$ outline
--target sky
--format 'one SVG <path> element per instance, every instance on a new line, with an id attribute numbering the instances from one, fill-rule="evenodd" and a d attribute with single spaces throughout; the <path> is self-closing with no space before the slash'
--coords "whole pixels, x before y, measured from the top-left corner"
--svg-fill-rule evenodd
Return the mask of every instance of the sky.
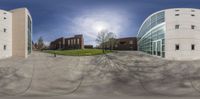
<path id="1" fill-rule="evenodd" d="M 85 44 L 89 44 L 96 45 L 95 39 L 97 35 L 100 31 L 105 29 L 116 34 L 118 38 L 127 37 L 131 37 L 136 36 L 139 29 L 144 20 L 151 14 L 157 11 L 170 8 L 200 8 L 200 0 L 0 0 L 0 9 L 7 10 L 24 7 L 28 8 L 32 16 L 33 22 L 33 41 L 36 42 L 40 36 L 43 38 L 46 44 L 60 37 L 71 37 L 77 34 L 83 34 L 84 38 Z"/>

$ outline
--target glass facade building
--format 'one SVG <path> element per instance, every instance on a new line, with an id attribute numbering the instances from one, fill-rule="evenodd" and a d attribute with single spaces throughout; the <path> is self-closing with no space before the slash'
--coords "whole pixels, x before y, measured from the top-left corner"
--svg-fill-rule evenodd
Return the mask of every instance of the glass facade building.
<path id="1" fill-rule="evenodd" d="M 149 54 L 171 60 L 199 60 L 200 58 L 200 9 L 188 8 L 174 8 L 170 9 L 165 9 L 154 13 L 147 17 L 141 26 L 138 32 L 137 37 L 138 50 Z"/>
<path id="2" fill-rule="evenodd" d="M 158 56 L 163 57 L 165 57 L 165 34 L 166 30 L 165 27 L 165 13 L 164 11 L 160 11 L 160 12 L 155 13 L 146 19 L 140 28 L 140 29 L 137 36 L 138 38 L 138 50 L 141 51 L 145 52 L 149 54 Z"/>

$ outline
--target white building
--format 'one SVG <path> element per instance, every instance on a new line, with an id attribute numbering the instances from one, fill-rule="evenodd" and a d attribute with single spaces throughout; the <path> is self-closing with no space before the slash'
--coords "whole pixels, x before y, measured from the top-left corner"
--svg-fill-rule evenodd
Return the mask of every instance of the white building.
<path id="1" fill-rule="evenodd" d="M 156 12 L 149 16 L 143 23 L 138 32 L 138 50 L 141 51 L 154 55 L 168 59 L 173 60 L 191 60 L 200 59 L 200 9 L 184 8 L 175 8 L 173 9 L 168 9 Z"/>
<path id="2" fill-rule="evenodd" d="M 0 10 L 0 59 L 5 58 L 12 57 L 23 57 L 25 58 L 31 53 L 32 49 L 32 20 L 31 16 L 29 12 L 26 8 L 18 8 L 20 9 L 15 9 L 10 11 Z"/>

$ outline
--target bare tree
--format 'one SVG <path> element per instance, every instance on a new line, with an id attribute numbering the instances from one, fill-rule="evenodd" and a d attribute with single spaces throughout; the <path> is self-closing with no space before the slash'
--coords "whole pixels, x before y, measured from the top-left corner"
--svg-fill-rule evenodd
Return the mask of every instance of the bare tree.
<path id="1" fill-rule="evenodd" d="M 37 44 L 38 42 L 37 46 L 38 44 L 38 49 L 41 50 L 42 50 L 44 46 L 44 42 L 42 37 L 39 38 Z"/>
<path id="2" fill-rule="evenodd" d="M 96 41 L 100 46 L 103 51 L 103 54 L 104 52 L 105 54 L 106 46 L 109 46 L 110 50 L 112 50 L 114 46 L 115 42 L 115 38 L 116 36 L 113 32 L 109 32 L 106 30 L 104 30 L 100 32 L 99 31 Z"/>
<path id="3" fill-rule="evenodd" d="M 108 41 L 107 34 L 108 34 L 107 30 L 102 30 L 102 31 L 98 33 L 96 41 L 100 46 L 103 52 L 104 53 L 105 53 L 105 49 L 106 47 L 105 43 Z"/>

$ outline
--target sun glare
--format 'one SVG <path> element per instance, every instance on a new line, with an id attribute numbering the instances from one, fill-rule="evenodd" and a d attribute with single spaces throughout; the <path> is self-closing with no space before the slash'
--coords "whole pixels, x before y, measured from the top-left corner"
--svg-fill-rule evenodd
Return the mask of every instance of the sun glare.
<path id="1" fill-rule="evenodd" d="M 99 32 L 103 30 L 107 29 L 107 27 L 105 23 L 101 22 L 96 22 L 98 23 L 95 23 L 93 27 L 96 32 Z"/>
<path id="2" fill-rule="evenodd" d="M 97 31 L 99 32 L 105 29 L 105 27 L 101 25 L 97 25 L 96 28 Z"/>

